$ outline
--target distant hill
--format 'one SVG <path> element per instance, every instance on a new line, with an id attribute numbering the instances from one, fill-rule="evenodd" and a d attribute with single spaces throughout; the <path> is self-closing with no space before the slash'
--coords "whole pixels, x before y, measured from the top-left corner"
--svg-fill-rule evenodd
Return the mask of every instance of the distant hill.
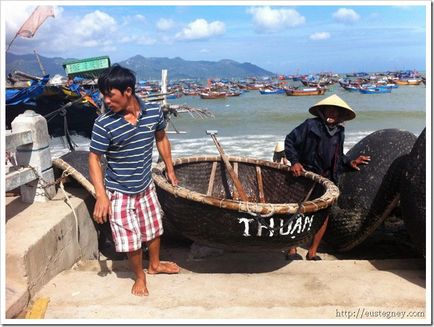
<path id="1" fill-rule="evenodd" d="M 207 61 L 188 61 L 178 57 L 174 58 L 158 57 L 145 58 L 139 54 L 126 60 L 119 62 L 120 65 L 127 67 L 136 72 L 137 80 L 157 80 L 161 79 L 161 69 L 168 69 L 169 79 L 196 79 L 219 78 L 243 78 L 253 76 L 271 76 L 275 74 L 250 63 L 239 63 L 235 61 L 227 59 L 221 60 L 217 62 Z M 15 69 L 32 75 L 41 76 L 42 73 L 34 54 L 20 55 L 6 53 L 6 74 L 12 73 Z M 49 58 L 39 55 L 42 64 L 47 73 L 51 75 L 59 74 L 65 76 L 65 72 L 61 64 L 68 60 L 73 60 L 76 58 L 63 58 L 57 57 L 53 58 Z"/>
<path id="2" fill-rule="evenodd" d="M 169 78 L 174 79 L 199 78 L 201 79 L 212 78 L 235 78 L 233 77 L 243 78 L 251 76 L 270 76 L 274 74 L 250 63 L 239 63 L 235 61 L 226 59 L 217 62 L 207 61 L 186 61 L 179 57 L 173 58 L 146 58 L 140 55 L 138 55 L 118 63 L 133 70 L 134 70 L 141 79 L 161 79 L 161 69 L 168 69 Z"/>
<path id="3" fill-rule="evenodd" d="M 10 53 L 6 53 L 6 74 L 11 73 L 16 70 L 17 70 L 33 75 L 38 76 L 42 76 L 42 73 L 36 58 L 35 54 L 17 55 Z M 52 76 L 56 74 L 64 75 L 65 77 L 65 72 L 62 66 L 64 61 L 71 60 L 58 57 L 53 58 L 49 58 L 39 55 L 42 64 L 46 72 Z"/>

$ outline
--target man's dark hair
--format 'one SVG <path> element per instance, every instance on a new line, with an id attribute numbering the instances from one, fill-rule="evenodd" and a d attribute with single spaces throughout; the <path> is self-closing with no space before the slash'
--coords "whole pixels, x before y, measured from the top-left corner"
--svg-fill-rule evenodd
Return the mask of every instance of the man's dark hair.
<path id="1" fill-rule="evenodd" d="M 110 90 L 114 88 L 119 90 L 123 94 L 129 86 L 131 87 L 133 95 L 135 93 L 135 89 L 136 79 L 135 75 L 133 71 L 127 68 L 123 67 L 118 64 L 113 64 L 98 80 L 98 87 L 101 93 L 104 95 L 110 92 Z"/>

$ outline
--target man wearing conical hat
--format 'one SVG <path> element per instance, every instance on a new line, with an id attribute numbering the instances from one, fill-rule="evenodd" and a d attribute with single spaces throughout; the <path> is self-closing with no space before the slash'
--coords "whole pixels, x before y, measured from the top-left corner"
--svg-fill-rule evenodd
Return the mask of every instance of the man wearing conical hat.
<path id="1" fill-rule="evenodd" d="M 309 112 L 317 117 L 305 120 L 302 124 L 298 126 L 286 136 L 285 143 L 285 152 L 286 158 L 291 162 L 291 172 L 296 176 L 300 176 L 303 170 L 308 170 L 328 178 L 336 184 L 340 173 L 346 167 L 350 169 L 360 170 L 358 166 L 361 164 L 368 164 L 370 157 L 362 155 L 353 161 L 343 153 L 344 143 L 344 129 L 343 122 L 354 119 L 356 115 L 346 102 L 335 94 L 322 100 L 310 108 Z M 306 260 L 322 260 L 316 253 L 318 247 L 327 227 L 328 216 L 323 225 L 315 235 L 311 245 L 306 256 Z M 303 258 L 297 252 L 295 246 L 288 251 L 286 256 L 287 260 L 299 260 Z"/>
<path id="2" fill-rule="evenodd" d="M 285 156 L 285 150 L 284 143 L 283 141 L 279 141 L 276 145 L 274 151 L 273 158 L 273 162 L 281 163 L 282 164 L 287 165 L 288 163 L 288 161 Z"/>

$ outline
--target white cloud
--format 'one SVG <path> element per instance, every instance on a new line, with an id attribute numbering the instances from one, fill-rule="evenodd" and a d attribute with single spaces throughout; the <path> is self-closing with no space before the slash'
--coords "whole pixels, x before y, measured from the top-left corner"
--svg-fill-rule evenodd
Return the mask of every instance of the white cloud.
<path id="1" fill-rule="evenodd" d="M 152 45 L 156 43 L 156 41 L 154 38 L 144 35 L 132 36 L 130 35 L 126 35 L 121 38 L 120 38 L 118 42 L 122 44 L 126 44 L 131 43 L 143 45 Z"/>
<path id="2" fill-rule="evenodd" d="M 310 35 L 310 39 L 313 40 L 317 41 L 318 40 L 322 40 L 329 39 L 330 37 L 330 33 L 326 32 L 317 32 Z"/>
<path id="3" fill-rule="evenodd" d="M 97 40 L 86 40 L 80 44 L 84 47 L 95 47 L 99 44 Z"/>
<path id="4" fill-rule="evenodd" d="M 175 37 L 180 40 L 191 40 L 206 39 L 216 35 L 222 35 L 225 31 L 225 24 L 220 21 L 214 21 L 209 23 L 204 19 L 198 19 L 188 24 L 188 27 L 184 28 L 181 32 L 177 33 Z"/>
<path id="5" fill-rule="evenodd" d="M 205 49 L 201 49 L 200 52 L 201 53 L 209 53 L 210 51 L 210 50 L 203 48 Z"/>
<path id="6" fill-rule="evenodd" d="M 335 21 L 346 24 L 350 24 L 355 22 L 359 20 L 361 18 L 360 17 L 354 10 L 345 8 L 339 8 L 334 14 L 333 12 L 333 17 Z"/>
<path id="7" fill-rule="evenodd" d="M 136 43 L 142 45 L 152 45 L 156 43 L 156 39 L 153 38 L 148 36 L 142 35 L 136 38 Z"/>
<path id="8" fill-rule="evenodd" d="M 174 25 L 175 24 L 173 20 L 172 19 L 160 18 L 157 23 L 157 29 L 161 31 L 166 31 L 171 29 Z"/>
<path id="9" fill-rule="evenodd" d="M 111 32 L 115 32 L 117 29 L 117 24 L 114 18 L 107 14 L 98 10 L 95 11 L 84 16 L 76 25 L 73 31 L 77 34 L 84 37 L 88 37 L 98 35 L 107 35 Z"/>
<path id="10" fill-rule="evenodd" d="M 134 18 L 140 21 L 142 21 L 146 20 L 144 16 L 140 14 L 137 14 L 133 17 L 136 17 Z"/>
<path id="11" fill-rule="evenodd" d="M 294 27 L 305 23 L 305 17 L 300 15 L 296 10 L 292 9 L 272 9 L 267 6 L 263 7 L 257 7 L 249 8 L 247 12 L 253 15 L 253 21 L 255 26 L 255 30 L 262 32 L 276 32 L 286 27 Z"/>

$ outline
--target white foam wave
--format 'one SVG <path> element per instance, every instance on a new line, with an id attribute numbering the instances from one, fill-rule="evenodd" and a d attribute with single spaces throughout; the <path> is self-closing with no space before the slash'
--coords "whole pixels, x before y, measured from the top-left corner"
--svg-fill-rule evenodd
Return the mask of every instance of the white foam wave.
<path id="1" fill-rule="evenodd" d="M 250 157 L 265 160 L 271 160 L 276 143 L 284 140 L 284 136 L 268 134 L 265 135 L 222 136 L 218 138 L 219 142 L 227 155 Z M 206 135 L 199 138 L 171 138 L 172 156 L 175 158 L 179 157 L 205 155 L 218 155 L 219 153 L 210 136 Z M 50 139 L 50 146 L 52 158 L 57 158 L 70 152 L 65 136 Z M 346 138 L 344 148 L 345 153 L 362 139 L 374 131 L 357 131 L 346 133 Z M 78 135 L 71 135 L 72 142 L 76 145 L 75 150 L 79 150 L 88 151 L 90 141 L 88 138 Z M 153 155 L 154 162 L 158 159 L 158 151 L 154 146 Z"/>

